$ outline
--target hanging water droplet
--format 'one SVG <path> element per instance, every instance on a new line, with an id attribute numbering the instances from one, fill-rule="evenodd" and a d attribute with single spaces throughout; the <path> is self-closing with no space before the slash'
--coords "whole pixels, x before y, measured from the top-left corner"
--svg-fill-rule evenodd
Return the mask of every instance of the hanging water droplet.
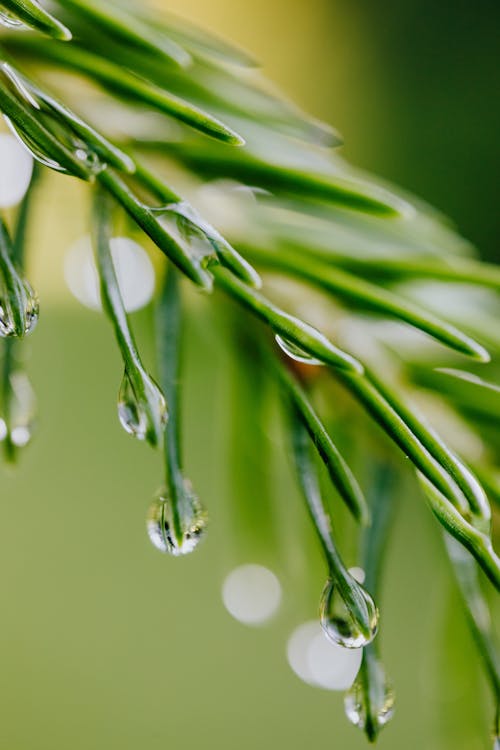
<path id="1" fill-rule="evenodd" d="M 61 141 L 73 154 L 82 164 L 89 173 L 94 176 L 98 174 L 105 169 L 106 163 L 101 160 L 98 155 L 81 140 L 73 136 L 65 129 L 63 134 L 59 128 L 58 137 Z M 63 174 L 71 174 L 70 170 L 63 166 L 57 161 L 47 155 L 33 139 L 32 137 L 23 130 L 19 129 L 15 123 L 8 117 L 4 116 L 5 121 L 12 133 L 21 144 L 27 149 L 34 159 L 43 165 Z M 45 117 L 44 124 L 47 124 L 46 119 Z"/>
<path id="2" fill-rule="evenodd" d="M 190 488 L 189 484 L 185 479 L 184 484 L 184 496 L 177 510 L 165 489 L 161 490 L 150 507 L 147 518 L 147 527 L 148 535 L 153 545 L 162 552 L 175 556 L 185 555 L 193 551 L 205 536 L 207 523 L 206 515 L 199 501 Z"/>
<path id="3" fill-rule="evenodd" d="M 210 265 L 218 262 L 216 250 L 207 234 L 207 230 L 201 219 L 187 202 L 182 201 L 149 209 L 157 217 L 159 222 L 174 238 L 178 244 L 188 247 L 191 260 L 197 264 L 201 269 L 207 269 Z"/>
<path id="4" fill-rule="evenodd" d="M 371 741 L 375 739 L 379 732 L 393 717 L 395 708 L 395 694 L 391 682 L 387 677 L 381 664 L 375 660 L 370 660 L 369 665 L 365 663 L 353 685 L 346 694 L 344 704 L 346 714 L 351 723 L 363 730 Z"/>
<path id="5" fill-rule="evenodd" d="M 127 373 L 125 372 L 119 391 L 118 404 L 118 413 L 120 422 L 125 431 L 140 440 L 144 440 L 146 435 L 146 417 L 144 412 L 139 406 L 133 386 Z"/>
<path id="6" fill-rule="evenodd" d="M 158 387 L 148 375 L 142 372 L 135 372 L 133 378 L 125 371 L 119 391 L 118 404 L 118 414 L 121 425 L 128 433 L 140 440 L 146 440 L 154 446 L 162 442 L 164 428 L 168 417 L 167 406 L 163 395 Z"/>
<path id="7" fill-rule="evenodd" d="M 339 584 L 330 579 L 328 579 L 321 598 L 320 609 L 321 624 L 328 638 L 332 641 L 347 648 L 360 648 L 370 643 L 376 635 L 378 624 L 378 611 L 371 597 L 360 584 L 350 577 L 351 581 L 348 592 L 342 597 Z M 349 603 L 347 597 L 351 598 Z"/>
<path id="8" fill-rule="evenodd" d="M 0 10 L 0 25 L 10 28 L 20 29 L 23 28 L 27 28 L 16 16 L 9 12 L 5 10 Z"/>
<path id="9" fill-rule="evenodd" d="M 14 336 L 21 337 L 31 332 L 37 324 L 39 316 L 39 305 L 38 298 L 28 282 L 19 280 L 18 291 L 19 293 L 14 300 L 13 295 L 9 294 L 4 281 L 3 292 L 0 298 L 0 337 L 10 337 Z"/>
<path id="10" fill-rule="evenodd" d="M 68 174 L 67 170 L 61 166 L 58 162 L 48 156 L 43 152 L 35 141 L 25 132 L 17 128 L 10 118 L 4 115 L 4 119 L 11 132 L 22 145 L 26 148 L 33 158 L 41 164 L 61 173 Z"/>
<path id="11" fill-rule="evenodd" d="M 46 101 L 42 97 L 33 86 L 8 63 L 2 62 L 0 66 L 0 74 L 11 92 L 26 105 L 36 111 L 36 115 L 42 125 L 51 132 L 64 147 L 83 165 L 90 175 L 97 175 L 106 167 L 106 163 L 100 159 L 99 155 L 91 148 L 72 130 L 70 122 L 62 117 L 60 113 Z M 69 175 L 71 171 L 62 165 L 58 161 L 47 154 L 32 137 L 19 127 L 8 116 L 4 115 L 4 120 L 15 137 L 30 153 L 38 162 L 56 171 Z"/>
<path id="12" fill-rule="evenodd" d="M 276 342 L 283 352 L 292 359 L 303 364 L 312 365 L 322 365 L 322 362 L 308 353 L 292 342 L 282 337 L 278 333 L 275 337 Z"/>

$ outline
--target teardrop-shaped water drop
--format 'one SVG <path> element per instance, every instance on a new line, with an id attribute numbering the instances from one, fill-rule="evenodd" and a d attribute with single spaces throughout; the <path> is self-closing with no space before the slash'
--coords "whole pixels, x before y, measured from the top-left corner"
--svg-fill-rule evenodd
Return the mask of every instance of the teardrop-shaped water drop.
<path id="1" fill-rule="evenodd" d="M 207 237 L 203 227 L 194 221 L 195 214 L 187 202 L 182 201 L 159 207 L 155 207 L 150 209 L 163 227 L 174 237 L 177 242 L 188 249 L 191 260 L 203 269 L 207 269 L 210 265 L 218 263 L 217 253 L 213 245 Z"/>
<path id="2" fill-rule="evenodd" d="M 166 401 L 160 389 L 146 373 L 140 371 L 136 372 L 133 379 L 126 370 L 119 390 L 118 405 L 118 414 L 121 425 L 128 433 L 140 440 L 146 440 L 155 447 L 162 442 L 164 429 L 168 416 Z"/>
<path id="3" fill-rule="evenodd" d="M 378 611 L 373 600 L 363 587 L 352 578 L 348 594 L 342 596 L 339 585 L 331 579 L 327 581 L 321 598 L 320 609 L 321 624 L 326 635 L 331 641 L 347 648 L 360 648 L 370 643 L 377 633 L 378 621 Z"/>
<path id="4" fill-rule="evenodd" d="M 73 137 L 66 129 L 63 133 L 61 128 L 58 129 L 58 138 L 68 149 L 82 164 L 89 174 L 95 176 L 105 169 L 106 163 L 100 159 L 96 152 L 91 149 L 82 141 L 76 137 Z M 18 128 L 16 124 L 8 117 L 4 115 L 4 120 L 13 134 L 18 140 L 30 153 L 36 161 L 58 172 L 65 174 L 71 174 L 70 170 L 63 166 L 56 160 L 48 156 L 32 138 L 24 131 Z M 48 115 L 44 120 L 44 124 L 47 125 Z"/>
<path id="5" fill-rule="evenodd" d="M 140 440 L 144 440 L 146 436 L 147 422 L 145 412 L 140 406 L 134 388 L 128 375 L 125 371 L 119 391 L 118 404 L 118 414 L 120 422 L 125 431 Z"/>
<path id="6" fill-rule="evenodd" d="M 0 337 L 11 337 L 15 336 L 20 337 L 30 333 L 35 327 L 38 321 L 39 315 L 39 302 L 36 294 L 27 281 L 19 281 L 19 288 L 20 292 L 15 301 L 8 293 L 4 286 L 4 290 L 0 297 Z"/>
<path id="7" fill-rule="evenodd" d="M 393 687 L 382 666 L 378 661 L 371 661 L 369 665 L 364 664 L 353 685 L 346 694 L 344 703 L 346 715 L 351 723 L 363 730 L 371 741 L 375 740 L 379 732 L 392 718 L 395 710 L 395 695 Z"/>
<path id="8" fill-rule="evenodd" d="M 308 365 L 322 365 L 323 363 L 318 359 L 314 357 L 292 342 L 278 334 L 275 337 L 276 342 L 283 352 L 293 360 Z"/>
<path id="9" fill-rule="evenodd" d="M 5 10 L 0 10 L 0 25 L 10 28 L 19 29 L 23 28 L 27 28 L 16 16 L 9 12 Z"/>
<path id="10" fill-rule="evenodd" d="M 150 507 L 147 518 L 147 527 L 148 535 L 153 545 L 162 552 L 175 556 L 185 555 L 193 551 L 205 536 L 207 523 L 206 515 L 200 503 L 190 489 L 189 484 L 185 481 L 186 502 L 183 502 L 177 522 L 174 517 L 174 505 L 166 490 L 161 490 Z"/>
<path id="11" fill-rule="evenodd" d="M 16 138 L 28 151 L 35 160 L 41 164 L 64 174 L 68 174 L 68 171 L 55 160 L 49 157 L 43 152 L 35 141 L 25 132 L 19 129 L 16 125 L 10 118 L 4 115 L 4 120 L 12 133 Z"/>
<path id="12" fill-rule="evenodd" d="M 90 175 L 96 175 L 105 169 L 106 164 L 93 149 L 88 146 L 73 130 L 69 122 L 64 120 L 58 112 L 45 101 L 31 85 L 29 81 L 16 71 L 9 63 L 3 62 L 0 66 L 0 74 L 3 80 L 13 95 L 36 113 L 41 125 L 51 132 L 57 139 L 82 165 Z M 69 174 L 70 170 L 46 153 L 33 138 L 8 117 L 4 114 L 4 120 L 13 134 L 38 162 L 56 171 Z"/>

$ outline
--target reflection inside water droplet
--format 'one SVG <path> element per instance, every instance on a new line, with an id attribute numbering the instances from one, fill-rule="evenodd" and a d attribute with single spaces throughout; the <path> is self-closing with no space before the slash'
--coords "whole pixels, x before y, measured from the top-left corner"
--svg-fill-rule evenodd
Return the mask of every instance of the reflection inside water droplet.
<path id="1" fill-rule="evenodd" d="M 190 257 L 200 268 L 205 270 L 211 265 L 218 262 L 216 248 L 207 233 L 208 227 L 187 202 L 182 201 L 151 209 L 152 212 L 164 228 L 175 240 L 179 244 L 187 249 Z"/>
<path id="2" fill-rule="evenodd" d="M 12 94 L 18 99 L 35 111 L 36 116 L 42 126 L 55 136 L 59 144 L 66 148 L 82 165 L 90 175 L 96 175 L 106 167 L 106 163 L 102 161 L 97 152 L 84 142 L 78 134 L 73 130 L 70 121 L 62 119 L 60 115 L 50 103 L 37 93 L 27 80 L 14 69 L 10 64 L 3 62 L 0 66 L 0 75 Z M 30 153 L 38 162 L 56 171 L 67 174 L 72 172 L 55 159 L 47 154 L 34 137 L 27 133 L 25 128 L 21 128 L 8 116 L 4 114 L 4 120 L 15 137 Z"/>
<path id="3" fill-rule="evenodd" d="M 247 564 L 236 568 L 225 578 L 222 588 L 222 598 L 227 611 L 237 620 L 245 624 L 255 626 L 260 625 L 267 621 L 276 613 L 281 601 L 281 585 L 275 574 L 266 567 L 255 564 Z"/>
<path id="4" fill-rule="evenodd" d="M 348 569 L 349 574 L 359 583 L 363 584 L 365 580 L 366 575 L 365 571 L 362 567 L 354 566 Z"/>
<path id="5" fill-rule="evenodd" d="M 278 333 L 275 337 L 276 342 L 283 352 L 292 359 L 303 364 L 312 365 L 322 365 L 322 362 L 308 353 L 292 342 L 282 337 Z"/>
<path id="6" fill-rule="evenodd" d="M 151 445 L 155 446 L 162 443 L 164 430 L 168 417 L 166 401 L 161 391 L 154 381 L 142 370 L 137 369 L 131 374 L 125 370 L 119 392 L 118 403 L 118 414 L 121 425 L 128 433 L 140 440 L 147 440 Z"/>
<path id="7" fill-rule="evenodd" d="M 371 597 L 360 584 L 357 584 L 352 578 L 349 605 L 341 595 L 339 585 L 329 578 L 324 589 L 320 605 L 320 612 L 321 624 L 328 638 L 333 642 L 346 648 L 357 649 L 365 646 L 372 641 L 376 634 L 378 625 L 378 611 Z"/>
<path id="8" fill-rule="evenodd" d="M 329 690 L 342 691 L 347 690 L 352 684 L 359 670 L 362 659 L 362 649 L 346 649 L 328 640 L 323 631 L 318 621 L 314 620 L 302 624 L 294 630 L 287 643 L 287 656 L 290 667 L 300 679 L 312 686 Z"/>
<path id="9" fill-rule="evenodd" d="M 15 15 L 5 10 L 0 10 L 0 25 L 10 28 L 20 29 L 21 28 L 27 28 Z"/>
<path id="10" fill-rule="evenodd" d="M 141 408 L 129 375 L 125 371 L 119 391 L 118 404 L 118 414 L 120 422 L 125 431 L 140 440 L 144 440 L 146 436 L 147 422 L 145 411 Z"/>
<path id="11" fill-rule="evenodd" d="M 362 671 L 345 697 L 344 705 L 346 714 L 351 723 L 365 731 L 371 739 L 375 738 L 382 727 L 390 721 L 394 713 L 395 707 L 395 694 L 391 682 L 387 677 L 383 668 L 378 660 L 372 659 L 369 664 L 364 665 Z"/>
<path id="12" fill-rule="evenodd" d="M 29 283 L 16 277 L 17 285 L 17 295 L 15 296 L 7 290 L 7 283 L 3 281 L 3 287 L 0 299 L 0 337 L 21 337 L 32 332 L 38 322 L 39 314 L 39 302 L 37 296 Z"/>
<path id="13" fill-rule="evenodd" d="M 198 499 L 192 491 L 189 482 L 185 479 L 184 484 L 185 495 L 176 514 L 174 504 L 165 489 L 161 490 L 150 507 L 147 518 L 147 532 L 152 543 L 159 551 L 175 556 L 187 555 L 194 550 L 206 535 L 207 520 L 206 515 Z"/>

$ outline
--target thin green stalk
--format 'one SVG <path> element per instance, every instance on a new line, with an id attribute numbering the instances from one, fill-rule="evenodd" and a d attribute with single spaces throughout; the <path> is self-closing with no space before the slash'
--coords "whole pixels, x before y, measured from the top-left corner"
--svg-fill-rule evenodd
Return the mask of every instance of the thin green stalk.
<path id="1" fill-rule="evenodd" d="M 494 551 L 491 540 L 468 522 L 436 487 L 423 476 L 419 476 L 431 509 L 446 530 L 469 551 L 476 560 L 496 589 L 500 591 L 500 559 Z"/>
<path id="2" fill-rule="evenodd" d="M 204 289 L 210 291 L 212 287 L 212 276 L 201 264 L 198 260 L 194 259 L 180 243 L 163 226 L 153 208 L 144 204 L 117 174 L 108 169 L 98 175 L 98 180 L 115 198 L 138 225 L 152 240 L 159 249 L 193 281 Z"/>
<path id="3" fill-rule="evenodd" d="M 361 566 L 365 573 L 364 585 L 371 594 L 378 598 L 380 594 L 382 570 L 385 555 L 387 551 L 388 539 L 395 511 L 395 486 L 394 476 L 389 466 L 382 465 L 375 463 L 372 469 L 370 480 L 370 494 L 369 509 L 372 519 L 370 525 L 364 529 L 362 536 L 361 553 Z"/>
<path id="4" fill-rule="evenodd" d="M 18 134 L 32 150 L 35 158 L 39 157 L 36 148 L 32 149 L 32 145 L 38 145 L 42 153 L 54 160 L 55 164 L 45 164 L 59 170 L 64 168 L 71 173 L 77 164 L 76 176 L 82 177 L 81 169 L 85 170 L 84 179 L 91 179 L 94 173 L 108 164 L 126 172 L 133 172 L 135 167 L 134 162 L 122 151 L 116 147 L 70 109 L 39 87 L 18 71 L 2 52 L 3 60 L 0 64 L 0 71 L 5 81 L 1 91 L 5 99 L 4 107 L 10 107 L 9 112 L 5 112 L 19 128 Z M 20 120 L 21 115 L 5 95 L 12 94 L 24 111 L 24 120 Z M 64 150 L 53 154 L 54 142 Z M 62 152 L 63 162 L 58 160 Z"/>
<path id="5" fill-rule="evenodd" d="M 122 355 L 125 371 L 120 394 L 119 415 L 124 429 L 140 439 L 145 439 L 153 446 L 160 444 L 163 438 L 163 430 L 167 415 L 165 399 L 159 388 L 145 371 L 131 331 L 118 284 L 111 254 L 110 242 L 111 238 L 111 211 L 110 198 L 102 191 L 96 189 L 93 210 L 93 237 L 97 263 L 101 284 L 101 293 L 103 306 L 113 326 L 116 339 Z"/>
<path id="6" fill-rule="evenodd" d="M 245 140 L 234 131 L 216 118 L 184 100 L 152 84 L 109 60 L 81 47 L 52 44 L 45 45 L 43 40 L 31 40 L 27 43 L 17 39 L 10 42 L 10 48 L 34 56 L 60 64 L 65 69 L 73 69 L 99 83 L 113 93 L 117 93 L 128 101 L 135 100 L 152 107 L 214 138 L 229 144 L 241 146 Z"/>
<path id="7" fill-rule="evenodd" d="M 322 624 L 327 635 L 334 640 L 348 647 L 356 647 L 367 644 L 374 638 L 377 628 L 378 614 L 373 600 L 348 571 L 337 549 L 332 530 L 332 520 L 328 509 L 321 495 L 316 471 L 311 454 L 309 434 L 301 416 L 293 404 L 290 413 L 290 428 L 294 458 L 298 477 L 310 516 L 323 549 L 329 572 L 329 577 L 323 596 L 321 608 Z M 340 598 L 347 614 L 341 613 L 335 599 Z"/>
<path id="8" fill-rule="evenodd" d="M 393 717 L 395 699 L 393 689 L 380 659 L 379 638 L 363 648 L 363 658 L 359 673 L 354 684 L 345 696 L 345 710 L 350 721 L 363 730 L 370 742 L 375 742 L 383 726 Z M 370 506 L 372 513 L 372 524 L 364 531 L 362 543 L 361 564 L 365 574 L 364 586 L 370 594 L 379 598 L 382 562 L 387 546 L 387 539 L 392 520 L 394 508 L 391 475 L 387 467 L 377 466 L 372 484 L 372 499 Z"/>
<path id="9" fill-rule="evenodd" d="M 445 543 L 463 601 L 472 633 L 475 640 L 487 674 L 489 678 L 496 705 L 500 705 L 500 655 L 499 646 L 492 628 L 490 609 L 479 582 L 477 564 L 473 557 L 454 539 L 448 535 L 444 535 Z M 497 735 L 499 730 L 497 725 L 496 729 Z"/>
<path id="10" fill-rule="evenodd" d="M 164 552 L 177 556 L 192 552 L 203 537 L 206 525 L 206 515 L 200 502 L 192 490 L 190 483 L 183 475 L 181 449 L 179 383 L 182 313 L 178 271 L 173 267 L 169 267 L 160 295 L 155 317 L 157 350 L 161 385 L 168 399 L 170 411 L 169 420 L 165 427 L 164 444 L 164 463 L 166 491 L 162 491 L 153 504 L 148 519 L 148 527 L 151 539 L 157 548 Z"/>
<path id="11" fill-rule="evenodd" d="M 108 2 L 104 5 L 100 2 L 95 2 L 91 0 L 64 0 L 63 7 L 76 11 L 78 15 L 87 19 L 92 25 L 104 30 L 109 37 L 117 39 L 127 45 L 138 48 L 156 56 L 170 64 L 174 63 L 182 67 L 188 66 L 193 60 L 186 50 L 166 35 L 158 31 L 142 21 L 137 15 L 130 14 L 125 10 Z"/>
<path id="12" fill-rule="evenodd" d="M 176 538 L 180 544 L 183 532 L 182 526 L 183 506 L 186 500 L 184 478 L 182 472 L 180 438 L 179 377 L 180 365 L 181 307 L 178 273 L 174 267 L 170 267 L 166 274 L 156 310 L 156 334 L 160 385 L 169 405 L 169 419 L 165 428 L 164 451 L 165 481 L 173 502 L 173 528 Z"/>
<path id="13" fill-rule="evenodd" d="M 411 460 L 422 475 L 422 479 L 427 489 L 426 493 L 433 511 L 444 527 L 470 550 L 494 585 L 500 589 L 500 561 L 493 549 L 489 536 L 467 520 L 470 516 L 468 503 L 455 481 L 430 452 L 426 444 L 421 442 L 411 429 L 413 417 L 410 426 L 405 422 L 403 417 L 366 376 L 354 376 L 339 370 L 338 373 L 347 387 Z M 484 527 L 484 518 L 480 516 L 478 525 Z"/>
<path id="14" fill-rule="evenodd" d="M 212 271 L 217 284 L 234 299 L 271 327 L 274 332 L 301 349 L 312 357 L 341 371 L 360 374 L 362 367 L 355 358 L 347 354 L 332 344 L 329 340 L 313 327 L 283 311 L 254 289 L 244 284 L 224 269 L 220 267 L 214 267 Z"/>
<path id="15" fill-rule="evenodd" d="M 431 280 L 470 284 L 500 290 L 500 270 L 496 265 L 482 261 L 467 258 L 455 257 L 447 261 L 432 257 L 433 258 L 356 257 L 351 254 L 345 255 L 336 250 L 328 251 L 317 251 L 311 250 L 317 260 L 330 264 L 335 262 L 335 267 L 340 266 L 350 271 L 370 278 L 407 279 L 425 278 Z"/>
<path id="16" fill-rule="evenodd" d="M 279 162 L 280 152 L 277 148 L 275 160 L 266 161 L 257 154 L 252 153 L 249 148 L 240 151 L 236 154 L 220 147 L 212 148 L 210 144 L 186 143 L 168 143 L 169 152 L 201 174 L 217 177 L 233 178 L 250 185 L 255 185 L 286 195 L 295 195 L 315 199 L 354 210 L 386 218 L 406 215 L 410 210 L 409 205 L 383 190 L 336 173 L 332 170 L 325 172 L 296 168 Z"/>
<path id="17" fill-rule="evenodd" d="M 422 442 L 412 431 L 403 418 L 384 397 L 367 377 L 361 377 L 342 375 L 342 380 L 355 397 L 365 408 L 391 438 L 429 480 L 439 488 L 450 502 L 454 503 L 461 513 L 465 514 L 469 513 L 469 505 L 456 484 L 446 471 L 431 454 L 426 444 Z"/>
<path id="18" fill-rule="evenodd" d="M 12 385 L 12 378 L 15 369 L 18 369 L 16 351 L 19 344 L 17 338 L 9 337 L 3 340 L 3 353 L 1 375 L 1 386 L 3 410 L 3 417 L 7 430 L 4 443 L 6 461 L 13 462 L 16 458 L 17 447 L 12 440 L 12 427 L 11 423 L 12 403 L 14 396 Z M 14 236 L 11 248 L 11 254 L 12 260 L 16 267 L 23 271 L 24 267 L 27 226 L 39 173 L 38 167 L 35 163 L 29 188 L 21 203 L 18 211 Z"/>
<path id="19" fill-rule="evenodd" d="M 0 328 L 0 335 L 7 337 L 12 336 L 22 338 L 33 330 L 38 320 L 39 307 L 37 297 L 26 280 L 20 274 L 13 260 L 14 251 L 8 229 L 2 217 L 0 215 L 0 279 L 1 283 Z"/>
<path id="20" fill-rule="evenodd" d="M 166 203 L 163 210 L 177 216 L 196 233 L 200 233 L 215 251 L 220 262 L 235 273 L 241 280 L 259 289 L 262 284 L 260 277 L 253 267 L 225 240 L 223 236 L 208 223 L 200 215 L 191 205 L 176 194 L 158 178 L 143 166 L 139 166 L 136 173 L 137 179 L 162 201 Z"/>
<path id="21" fill-rule="evenodd" d="M 58 20 L 50 14 L 35 0 L 2 0 L 0 3 L 0 11 L 3 9 L 12 14 L 24 24 L 30 27 L 59 40 L 66 41 L 70 40 L 72 37 L 71 31 Z"/>
<path id="22" fill-rule="evenodd" d="M 259 65 L 252 56 L 244 50 L 237 47 L 232 43 L 218 37 L 205 29 L 201 32 L 193 26 L 176 16 L 170 14 L 162 9 L 161 13 L 156 10 L 152 10 L 147 6 L 141 5 L 141 18 L 147 23 L 177 41 L 183 48 L 187 49 L 197 57 L 206 55 L 221 59 L 225 62 L 245 67 L 255 67 Z"/>
<path id="23" fill-rule="evenodd" d="M 488 531 L 491 523 L 491 509 L 486 495 L 481 485 L 470 470 L 448 447 L 435 431 L 429 426 L 411 409 L 407 406 L 394 390 L 371 371 L 367 371 L 367 375 L 378 391 L 397 413 L 401 416 L 412 431 L 425 446 L 430 453 L 451 476 L 468 500 L 472 512 L 476 517 L 476 521 L 483 531 Z"/>
<path id="24" fill-rule="evenodd" d="M 465 355 L 484 362 L 489 361 L 489 355 L 482 346 L 452 325 L 440 319 L 413 303 L 391 292 L 309 256 L 292 250 L 260 250 L 254 249 L 250 256 L 265 266 L 289 273 L 333 293 L 340 298 L 368 309 L 403 321 L 426 333 L 445 345 Z"/>
<path id="25" fill-rule="evenodd" d="M 370 522 L 370 514 L 362 491 L 347 463 L 325 428 L 300 384 L 286 366 L 268 357 L 268 361 L 272 362 L 272 366 L 284 391 L 296 410 L 297 416 L 302 422 L 327 469 L 333 484 L 357 521 L 365 525 Z"/>
<path id="26" fill-rule="evenodd" d="M 71 151 L 41 122 L 36 109 L 26 104 L 22 103 L 10 92 L 5 83 L 6 64 L 0 62 L 0 110 L 12 123 L 19 137 L 31 152 L 39 158 L 42 163 L 59 171 L 63 170 L 84 180 L 91 180 L 93 176 L 91 170 Z M 9 75 L 8 81 L 9 85 L 11 80 Z"/>

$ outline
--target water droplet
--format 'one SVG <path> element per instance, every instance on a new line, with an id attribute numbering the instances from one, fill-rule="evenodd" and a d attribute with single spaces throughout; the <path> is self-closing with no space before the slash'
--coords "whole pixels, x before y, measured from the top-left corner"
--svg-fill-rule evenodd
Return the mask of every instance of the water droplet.
<path id="1" fill-rule="evenodd" d="M 138 370 L 131 376 L 126 370 L 123 377 L 119 392 L 118 403 L 118 413 L 120 422 L 125 430 L 130 434 L 140 440 L 146 440 L 155 446 L 162 442 L 164 429 L 168 416 L 167 408 L 164 396 L 152 379 L 145 373 Z"/>
<path id="2" fill-rule="evenodd" d="M 348 572 L 358 583 L 363 584 L 365 580 L 366 575 L 364 569 L 355 565 L 354 567 L 349 568 Z"/>
<path id="3" fill-rule="evenodd" d="M 139 406 L 133 386 L 127 374 L 125 372 L 120 388 L 118 402 L 118 409 L 119 419 L 123 427 L 128 433 L 141 440 L 144 440 L 146 435 L 146 417 L 144 412 Z"/>
<path id="4" fill-rule="evenodd" d="M 365 731 L 371 741 L 375 739 L 379 732 L 393 717 L 395 708 L 395 694 L 391 683 L 387 677 L 381 664 L 376 659 L 370 659 L 370 664 L 365 663 L 352 687 L 346 694 L 344 704 L 346 714 L 351 723 Z"/>
<path id="5" fill-rule="evenodd" d="M 324 589 L 320 605 L 321 624 L 328 638 L 333 642 L 347 648 L 360 648 L 370 643 L 376 635 L 378 624 L 378 611 L 371 597 L 362 586 L 350 576 L 348 577 L 349 587 L 342 585 L 346 593 L 342 595 L 339 584 L 331 579 L 328 580 Z"/>
<path id="6" fill-rule="evenodd" d="M 198 499 L 192 491 L 188 482 L 184 479 L 184 496 L 177 513 L 175 505 L 165 489 L 160 490 L 149 510 L 147 518 L 147 532 L 152 543 L 159 551 L 175 556 L 187 555 L 195 549 L 206 534 L 207 517 Z"/>
<path id="7" fill-rule="evenodd" d="M 53 159 L 48 157 L 40 148 L 36 142 L 25 132 L 18 129 L 16 125 L 12 122 L 10 118 L 4 115 L 4 119 L 12 133 L 25 149 L 26 148 L 33 158 L 41 164 L 59 172 L 67 174 L 67 171 L 58 162 Z"/>
<path id="8" fill-rule="evenodd" d="M 24 372 L 18 371 L 12 373 L 9 380 L 0 422 L 0 440 L 5 444 L 7 457 L 13 460 L 16 448 L 22 448 L 30 442 L 32 435 L 35 421 L 36 401 L 34 393 L 29 380 Z"/>
<path id="9" fill-rule="evenodd" d="M 10 28 L 21 29 L 27 28 L 15 15 L 5 10 L 0 10 L 0 25 Z"/>
<path id="10" fill-rule="evenodd" d="M 91 174 L 96 175 L 103 171 L 106 167 L 106 163 L 100 159 L 97 153 L 88 147 L 86 143 L 76 138 L 71 139 L 71 146 L 74 150 L 74 154 L 84 165 Z"/>
<path id="11" fill-rule="evenodd" d="M 106 167 L 106 163 L 100 159 L 99 155 L 82 140 L 73 130 L 70 122 L 61 115 L 31 84 L 8 63 L 2 62 L 0 66 L 0 74 L 14 96 L 32 109 L 36 110 L 36 116 L 42 125 L 54 135 L 60 143 L 80 161 L 90 175 L 96 175 Z M 21 129 L 8 116 L 4 115 L 4 120 L 15 137 L 30 153 L 41 164 L 61 173 L 70 174 L 70 170 L 48 155 L 31 136 Z"/>
<path id="12" fill-rule="evenodd" d="M 3 292 L 0 298 L 0 337 L 21 337 L 31 332 L 37 324 L 39 316 L 39 305 L 38 298 L 28 282 L 18 279 L 17 290 L 17 299 L 13 299 L 13 295 L 8 293 L 5 282 L 3 282 Z"/>
<path id="13" fill-rule="evenodd" d="M 292 342 L 282 337 L 278 333 L 275 337 L 276 342 L 283 352 L 292 359 L 303 364 L 312 365 L 322 365 L 322 362 L 308 353 Z"/>
<path id="14" fill-rule="evenodd" d="M 201 219 L 187 202 L 182 201 L 157 208 L 151 208 L 152 213 L 158 218 L 159 222 L 174 238 L 178 244 L 188 246 L 191 260 L 202 269 L 207 269 L 210 265 L 218 262 L 216 249 L 207 235 L 206 227 Z"/>
<path id="15" fill-rule="evenodd" d="M 281 585 L 275 574 L 265 566 L 254 564 L 246 564 L 233 569 L 224 581 L 222 589 L 222 599 L 227 610 L 235 619 L 247 625 L 255 626 L 260 625 L 267 621 L 277 612 L 281 599 Z"/>

